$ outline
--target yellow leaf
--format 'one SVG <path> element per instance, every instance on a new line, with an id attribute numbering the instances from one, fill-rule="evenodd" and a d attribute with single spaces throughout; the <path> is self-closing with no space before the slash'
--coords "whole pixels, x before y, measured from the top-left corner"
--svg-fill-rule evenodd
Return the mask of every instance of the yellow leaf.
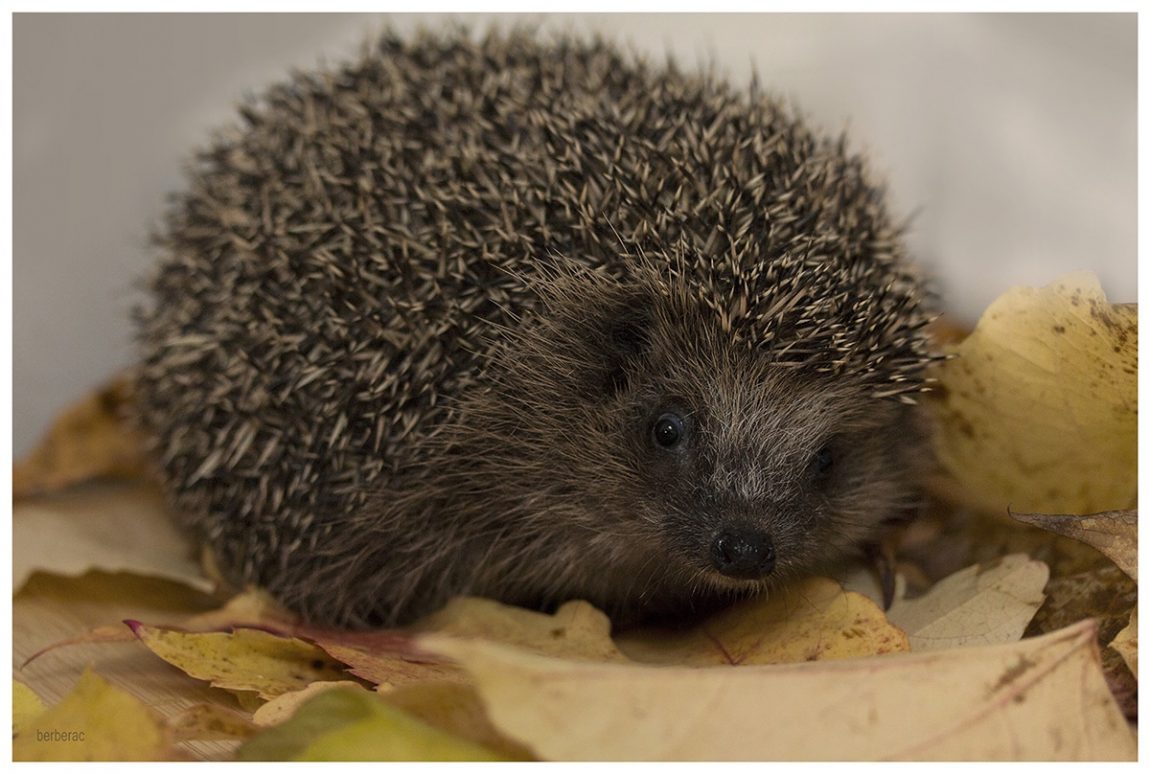
<path id="1" fill-rule="evenodd" d="M 319 645 L 333 658 L 348 666 L 348 671 L 385 689 L 428 681 L 463 681 L 464 676 L 457 666 L 415 647 L 412 633 L 438 632 L 460 637 L 473 637 L 517 645 L 537 652 L 561 657 L 603 660 L 625 660 L 610 638 L 610 622 L 606 615 L 583 601 L 568 602 L 552 615 L 507 605 L 489 599 L 461 597 L 451 601 L 442 609 L 426 617 L 405 631 L 345 632 L 315 630 L 308 627 L 296 627 L 296 633 Z"/>
<path id="2" fill-rule="evenodd" d="M 1137 307 L 1109 304 L 1092 273 L 1072 274 L 1043 289 L 1017 288 L 1000 297 L 988 309 L 973 332 L 939 368 L 938 431 L 935 438 L 938 457 L 974 505 L 1002 514 L 1007 510 L 1055 513 L 1087 513 L 1134 507 L 1137 493 Z"/>
<path id="3" fill-rule="evenodd" d="M 387 703 L 432 726 L 460 738 L 468 740 L 510 760 L 531 760 L 535 757 L 523 746 L 507 738 L 493 726 L 474 687 L 468 684 L 452 681 L 424 681 L 382 693 L 382 697 Z"/>
<path id="4" fill-rule="evenodd" d="M 145 469 L 141 438 L 127 427 L 123 417 L 124 405 L 132 399 L 132 382 L 129 374 L 123 374 L 63 411 L 34 450 L 15 464 L 13 470 L 13 498 L 19 500 L 34 494 L 58 490 L 93 478 L 106 476 L 142 477 Z"/>
<path id="5" fill-rule="evenodd" d="M 383 702 L 378 696 L 360 689 L 335 688 L 323 691 L 302 704 L 291 719 L 260 734 L 241 747 L 237 754 L 239 760 L 378 761 L 437 761 L 500 760 L 498 756 L 484 748 L 436 729 Z"/>
<path id="6" fill-rule="evenodd" d="M 974 565 L 941 580 L 924 595 L 915 599 L 897 601 L 887 613 L 888 619 L 908 633 L 912 651 L 935 650 L 954 647 L 1014 642 L 1021 638 L 1027 626 L 1045 599 L 1043 590 L 1049 577 L 1047 565 L 1019 554 L 1004 557 L 990 567 Z"/>
<path id="7" fill-rule="evenodd" d="M 266 591 L 255 588 L 248 588 L 227 601 L 222 607 L 199 614 L 180 623 L 182 629 L 204 631 L 242 626 L 253 627 L 266 627 L 290 630 L 298 623 L 298 617 L 280 607 Z"/>
<path id="8" fill-rule="evenodd" d="M 30 723 L 44 711 L 45 707 L 39 696 L 30 688 L 22 682 L 14 680 L 12 697 L 13 703 L 13 737 L 19 736 L 28 728 Z"/>
<path id="9" fill-rule="evenodd" d="M 55 706 L 38 716 L 13 743 L 14 760 L 57 761 L 89 760 L 94 761 L 161 760 L 170 758 L 172 753 L 166 730 L 147 708 L 132 696 L 110 685 L 89 670 L 83 674 L 73 692 Z"/>
<path id="10" fill-rule="evenodd" d="M 158 656 L 195 678 L 209 681 L 214 686 L 234 691 L 252 691 L 265 699 L 302 688 L 313 682 L 346 679 L 346 674 L 340 665 L 333 663 L 322 650 L 314 645 L 292 637 L 284 637 L 256 629 L 238 629 L 231 633 L 218 632 L 196 633 L 161 627 L 154 627 L 131 621 L 129 625 L 141 641 Z"/>
<path id="11" fill-rule="evenodd" d="M 340 680 L 342 681 L 321 681 L 312 683 L 301 689 L 283 693 L 271 699 L 254 711 L 252 719 L 256 725 L 264 727 L 278 725 L 292 716 L 301 705 L 319 693 L 328 690 L 341 687 L 356 690 L 368 690 L 359 684 L 352 681 Z"/>
<path id="12" fill-rule="evenodd" d="M 1014 519 L 1078 540 L 1093 547 L 1105 555 L 1133 580 L 1137 580 L 1137 510 L 1112 511 L 1084 516 L 1029 513 L 1010 513 Z"/>
<path id="13" fill-rule="evenodd" d="M 810 578 L 764 597 L 748 600 L 723 611 L 694 628 L 682 632 L 650 629 L 628 632 L 616 638 L 618 646 L 626 656 L 636 661 L 672 665 L 732 665 L 780 663 L 849 658 L 904 651 L 909 647 L 905 634 L 887 621 L 881 609 L 873 602 L 860 594 L 843 591 L 839 583 L 823 578 Z"/>
<path id="14" fill-rule="evenodd" d="M 176 741 L 238 739 L 245 739 L 257 732 L 258 728 L 248 717 L 228 708 L 214 704 L 196 704 L 167 719 L 166 723 Z"/>
<path id="15" fill-rule="evenodd" d="M 567 602 L 551 615 L 504 604 L 488 599 L 473 597 L 461 597 L 452 600 L 443 609 L 424 618 L 411 629 L 418 633 L 439 633 L 462 638 L 478 638 L 522 647 L 532 651 L 551 656 L 602 661 L 621 661 L 625 659 L 610 638 L 611 623 L 606 615 L 584 600 Z"/>
<path id="16" fill-rule="evenodd" d="M 1138 663 L 1137 654 L 1138 640 L 1137 607 L 1131 613 L 1129 624 L 1118 633 L 1109 645 L 1120 654 L 1136 679 L 1138 674 Z"/>
<path id="17" fill-rule="evenodd" d="M 1095 624 L 1087 621 L 1049 635 L 1010 644 L 871 658 L 729 669 L 616 664 L 559 660 L 492 643 L 428 636 L 424 646 L 460 661 L 472 675 L 494 726 L 547 760 L 1048 760 L 1134 760 L 1137 743 L 1100 673 Z"/>

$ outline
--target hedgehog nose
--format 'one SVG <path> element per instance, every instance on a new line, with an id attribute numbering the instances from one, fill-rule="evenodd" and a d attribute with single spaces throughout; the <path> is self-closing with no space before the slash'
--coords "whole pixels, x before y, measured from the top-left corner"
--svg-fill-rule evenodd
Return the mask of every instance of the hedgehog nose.
<path id="1" fill-rule="evenodd" d="M 742 579 L 752 579 L 764 577 L 774 569 L 776 557 L 772 539 L 764 533 L 750 530 L 721 532 L 714 540 L 711 547 L 711 559 L 714 567 L 721 573 L 730 577 Z"/>

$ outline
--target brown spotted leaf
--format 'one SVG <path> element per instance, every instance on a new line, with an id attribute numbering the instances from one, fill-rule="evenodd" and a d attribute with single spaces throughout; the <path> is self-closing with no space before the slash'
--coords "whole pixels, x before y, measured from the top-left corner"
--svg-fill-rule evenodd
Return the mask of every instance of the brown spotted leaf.
<path id="1" fill-rule="evenodd" d="M 188 632 L 168 627 L 149 626 L 135 621 L 127 621 L 129 626 L 142 643 L 158 656 L 195 678 L 208 681 L 214 686 L 233 691 L 250 691 L 264 699 L 302 688 L 313 682 L 346 679 L 346 672 L 315 645 L 293 637 L 286 637 L 260 630 L 240 628 L 232 632 Z"/>
<path id="2" fill-rule="evenodd" d="M 995 513 L 1005 513 L 1008 507 L 1018 511 L 1087 513 L 1134 507 L 1137 491 L 1137 307 L 1109 304 L 1092 273 L 1072 274 L 1042 289 L 1014 288 L 995 301 L 985 312 L 973 333 L 953 350 L 954 357 L 938 367 L 939 397 L 932 403 L 938 414 L 936 445 L 939 461 L 957 482 L 962 496 L 974 505 Z"/>
<path id="3" fill-rule="evenodd" d="M 1110 511 L 1083 516 L 1056 514 L 1026 513 L 1011 512 L 1011 516 L 1016 520 L 1076 539 L 1093 547 L 1108 557 L 1132 579 L 1137 580 L 1137 510 Z"/>

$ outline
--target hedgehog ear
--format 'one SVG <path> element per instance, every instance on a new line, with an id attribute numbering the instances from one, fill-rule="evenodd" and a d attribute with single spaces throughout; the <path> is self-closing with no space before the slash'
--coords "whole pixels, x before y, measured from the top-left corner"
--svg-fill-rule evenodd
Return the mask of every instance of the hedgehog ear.
<path id="1" fill-rule="evenodd" d="M 629 373 L 635 361 L 647 352 L 650 344 L 649 333 L 652 320 L 649 309 L 637 298 L 628 298 L 622 303 L 615 306 L 607 321 L 607 337 L 608 351 L 605 388 L 608 395 L 614 396 L 623 391 L 629 383 Z"/>

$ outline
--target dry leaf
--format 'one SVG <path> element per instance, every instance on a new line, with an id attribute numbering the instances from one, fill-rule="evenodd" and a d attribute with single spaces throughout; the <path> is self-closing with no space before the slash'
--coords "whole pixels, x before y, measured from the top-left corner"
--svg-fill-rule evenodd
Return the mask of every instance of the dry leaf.
<path id="1" fill-rule="evenodd" d="M 129 374 L 122 374 L 93 393 L 64 410 L 57 418 L 35 449 L 13 466 L 13 498 L 19 500 L 35 494 L 54 491 L 98 477 L 141 477 L 145 467 L 140 437 L 128 428 L 122 418 L 124 405 L 131 400 L 132 381 Z"/>
<path id="2" fill-rule="evenodd" d="M 197 615 L 180 622 L 181 629 L 192 631 L 204 631 L 226 629 L 240 627 L 278 629 L 289 631 L 298 625 L 298 617 L 280 607 L 266 591 L 253 588 L 248 588 L 230 599 L 221 607 Z"/>
<path id="3" fill-rule="evenodd" d="M 13 759 L 28 761 L 95 761 L 164 760 L 173 756 L 168 732 L 147 707 L 127 693 L 110 685 L 89 670 L 85 672 L 71 694 L 30 722 L 25 731 L 13 741 Z"/>
<path id="4" fill-rule="evenodd" d="M 29 687 L 20 681 L 13 680 L 12 700 L 13 704 L 13 737 L 19 736 L 28 728 L 30 723 L 45 710 L 44 704 L 38 695 Z"/>
<path id="5" fill-rule="evenodd" d="M 862 659 L 728 669 L 648 666 L 566 661 L 532 654 L 503 645 L 430 636 L 424 645 L 459 661 L 472 673 L 494 726 L 548 760 L 871 760 L 880 759 L 979 760 L 1133 760 L 1137 752 L 1135 739 L 1101 677 L 1093 623 L 1088 621 L 1048 636 L 1011 644 Z"/>
<path id="6" fill-rule="evenodd" d="M 351 632 L 324 631 L 298 627 L 294 633 L 319 645 L 333 658 L 348 666 L 348 671 L 385 689 L 431 680 L 460 682 L 465 679 L 458 667 L 415 646 L 412 633 L 437 632 L 465 638 L 478 638 L 515 645 L 540 653 L 562 657 L 601 660 L 625 660 L 610 638 L 610 622 L 606 615 L 583 601 L 568 602 L 551 615 L 503 604 L 493 600 L 470 597 L 460 597 L 450 601 L 444 608 L 422 619 L 407 631 Z"/>
<path id="7" fill-rule="evenodd" d="M 1009 555 L 990 566 L 973 565 L 940 581 L 927 594 L 912 600 L 901 600 L 893 604 L 887 615 L 890 622 L 902 628 L 909 635 L 911 651 L 937 650 L 954 647 L 1014 642 L 1020 639 L 1028 624 L 1044 601 L 1043 589 L 1049 577 L 1049 571 L 1044 563 L 1031 560 L 1024 555 Z"/>
<path id="8" fill-rule="evenodd" d="M 167 724 L 176 741 L 236 739 L 247 739 L 258 731 L 258 726 L 245 715 L 217 704 L 198 704 L 187 709 L 167 720 Z"/>
<path id="9" fill-rule="evenodd" d="M 301 628 L 296 632 L 323 650 L 332 658 L 346 666 L 347 672 L 384 689 L 389 689 L 415 682 L 430 680 L 465 680 L 465 675 L 457 666 L 416 646 L 411 635 L 392 631 L 370 632 L 350 632 L 320 631 Z"/>
<path id="10" fill-rule="evenodd" d="M 416 633 L 439 633 L 460 638 L 477 638 L 521 647 L 537 653 L 559 657 L 600 661 L 622 661 L 627 660 L 610 639 L 611 623 L 606 615 L 585 601 L 571 601 L 563 605 L 552 615 L 537 612 L 487 599 L 472 597 L 462 597 L 451 600 L 443 609 L 424 618 L 411 628 Z"/>
<path id="11" fill-rule="evenodd" d="M 1011 512 L 1011 516 L 1018 521 L 1040 527 L 1049 531 L 1076 539 L 1093 547 L 1108 557 L 1132 579 L 1137 580 L 1137 510 L 1103 512 L 1085 516 Z"/>
<path id="12" fill-rule="evenodd" d="M 384 700 L 415 718 L 459 738 L 465 739 L 492 751 L 501 757 L 511 760 L 534 760 L 528 749 L 504 736 L 493 726 L 477 693 L 472 685 L 450 681 L 412 683 L 382 694 Z"/>
<path id="13" fill-rule="evenodd" d="M 265 699 L 302 688 L 313 682 L 346 679 L 346 674 L 340 665 L 333 663 L 320 648 L 296 638 L 279 636 L 262 630 L 241 628 L 229 633 L 219 632 L 186 632 L 164 627 L 149 626 L 136 621 L 127 621 L 133 632 L 156 655 L 195 678 L 209 681 L 214 686 L 233 691 L 250 691 Z"/>
<path id="14" fill-rule="evenodd" d="M 617 644 L 626 656 L 636 661 L 672 665 L 717 665 L 766 664 L 849 658 L 904 651 L 908 649 L 907 635 L 888 622 L 881 609 L 872 600 L 853 592 L 845 592 L 837 582 L 823 578 L 810 578 L 765 597 L 748 600 L 721 612 L 694 628 L 680 632 L 655 629 L 636 630 L 617 636 Z"/>
<path id="15" fill-rule="evenodd" d="M 1023 636 L 1031 636 L 1057 630 L 1086 618 L 1093 618 L 1099 627 L 1100 643 L 1107 643 L 1128 623 L 1130 614 L 1137 601 L 1137 586 L 1128 576 L 1115 566 L 1108 562 L 1102 566 L 1089 571 L 1050 579 L 1045 590 L 1047 598 Z"/>
<path id="16" fill-rule="evenodd" d="M 202 592 L 169 580 L 123 572 L 90 571 L 74 579 L 40 571 L 35 573 L 15 596 L 15 608 L 19 614 L 16 629 L 18 642 L 29 625 L 39 625 L 47 632 L 81 632 L 49 642 L 19 660 L 22 669 L 44 654 L 61 647 L 135 641 L 134 635 L 121 624 L 90 626 L 94 623 L 145 614 L 156 623 L 174 621 L 210 607 L 216 600 Z M 67 621 L 49 622 L 50 611 L 68 611 Z"/>
<path id="17" fill-rule="evenodd" d="M 174 581 L 125 573 L 112 574 L 94 571 L 75 578 L 35 572 L 13 598 L 13 659 L 20 677 L 49 703 L 57 703 L 70 693 L 88 664 L 97 664 L 102 677 L 118 687 L 127 689 L 160 717 L 167 720 L 195 704 L 218 702 L 235 707 L 230 695 L 189 678 L 162 661 L 144 655 L 131 632 L 121 623 L 116 626 L 132 639 L 125 642 L 110 642 L 94 637 L 92 642 L 77 642 L 68 647 L 44 648 L 52 643 L 74 639 L 77 632 L 90 631 L 97 624 L 139 616 L 156 623 L 174 622 L 219 605 L 212 597 Z M 199 758 L 218 759 L 231 756 L 234 743 L 197 741 L 183 744 L 181 750 Z M 27 664 L 28 658 L 40 650 L 46 653 Z"/>
<path id="18" fill-rule="evenodd" d="M 368 690 L 358 683 L 341 679 L 340 681 L 320 681 L 312 683 L 304 688 L 284 693 L 271 699 L 253 712 L 252 720 L 257 726 L 266 727 L 277 725 L 290 718 L 301 705 L 319 693 L 336 688 L 345 688 L 364 691 Z"/>
<path id="19" fill-rule="evenodd" d="M 1042 289 L 1015 288 L 996 300 L 985 312 L 972 335 L 954 349 L 955 358 L 942 364 L 937 374 L 941 387 L 934 403 L 939 415 L 936 445 L 939 459 L 974 505 L 1002 514 L 1009 507 L 1021 511 L 1087 513 L 1134 507 L 1137 493 L 1137 307 L 1108 303 L 1092 273 L 1072 274 Z"/>
<path id="20" fill-rule="evenodd" d="M 171 520 L 165 508 L 163 495 L 153 485 L 107 483 L 94 484 L 49 497 L 26 500 L 15 505 L 13 512 L 13 542 L 18 548 L 13 554 L 13 585 L 18 590 L 32 572 L 42 570 L 64 575 L 79 575 L 91 569 L 121 571 L 172 579 L 205 591 L 212 589 L 190 554 L 190 542 Z"/>
<path id="21" fill-rule="evenodd" d="M 1109 646 L 1119 653 L 1134 676 L 1138 676 L 1137 661 L 1138 631 L 1137 622 L 1137 607 L 1131 613 L 1129 624 L 1116 635 Z"/>
<path id="22" fill-rule="evenodd" d="M 500 760 L 499 756 L 471 742 L 454 737 L 428 725 L 387 704 L 374 694 L 363 690 L 337 688 L 324 691 L 306 701 L 289 720 L 258 735 L 241 747 L 237 756 L 240 760 L 381 761 L 439 761 Z"/>
<path id="23" fill-rule="evenodd" d="M 135 635 L 121 624 L 95 627 L 75 636 L 54 642 L 37 651 L 22 662 L 21 667 L 25 667 L 41 656 L 58 648 L 80 645 L 89 645 L 119 642 L 129 642 L 135 640 Z"/>

